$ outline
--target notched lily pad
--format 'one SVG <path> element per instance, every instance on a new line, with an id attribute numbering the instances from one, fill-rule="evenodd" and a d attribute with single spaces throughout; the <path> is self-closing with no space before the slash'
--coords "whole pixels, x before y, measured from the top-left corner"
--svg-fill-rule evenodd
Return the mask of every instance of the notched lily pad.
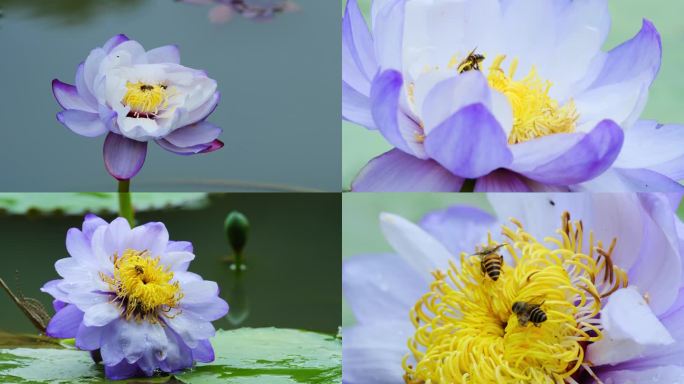
<path id="1" fill-rule="evenodd" d="M 184 383 L 189 384 L 202 383 L 253 384 L 340 383 L 342 371 L 341 362 L 341 342 L 336 337 L 300 330 L 269 328 L 244 328 L 230 331 L 219 331 L 212 341 L 216 357 L 214 363 L 197 365 L 194 369 L 172 376 L 133 379 L 116 383 Z M 88 353 L 74 349 L 69 343 L 39 336 L 28 336 L 0 333 L 0 383 L 13 383 L 105 383 L 102 366 L 93 363 Z"/>
<path id="2" fill-rule="evenodd" d="M 99 213 L 117 213 L 119 208 L 118 194 L 114 193 L 83 192 L 79 193 L 0 193 L 0 212 L 5 212 L 11 214 L 24 214 L 28 213 L 78 215 L 88 212 Z M 138 211 L 142 211 L 181 206 L 195 208 L 202 207 L 207 201 L 207 193 L 142 193 L 132 193 L 133 206 Z"/>

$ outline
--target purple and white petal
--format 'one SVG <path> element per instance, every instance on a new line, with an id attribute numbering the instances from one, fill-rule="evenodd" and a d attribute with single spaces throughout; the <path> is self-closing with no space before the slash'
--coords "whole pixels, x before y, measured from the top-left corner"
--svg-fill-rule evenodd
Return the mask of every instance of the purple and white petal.
<path id="1" fill-rule="evenodd" d="M 629 169 L 613 167 L 597 177 L 577 185 L 570 186 L 572 191 L 581 192 L 680 192 L 684 191 L 684 186 L 672 179 L 662 174 L 649 169 Z"/>
<path id="2" fill-rule="evenodd" d="M 567 185 L 576 184 L 594 178 L 608 169 L 618 156 L 623 140 L 623 131 L 614 122 L 607 120 L 597 125 L 592 131 L 587 134 L 580 133 L 562 134 L 547 136 L 511 146 L 514 159 L 512 163 L 508 168 L 538 182 L 554 185 Z"/>
<path id="3" fill-rule="evenodd" d="M 192 353 L 193 359 L 200 362 L 209 363 L 215 360 L 215 356 L 214 351 L 209 341 L 202 341 L 198 343 L 196 348 L 192 349 Z"/>
<path id="4" fill-rule="evenodd" d="M 83 320 L 84 313 L 74 305 L 69 304 L 64 307 L 55 314 L 51 319 L 46 330 L 46 334 L 51 337 L 58 338 L 74 338 L 77 333 L 79 323 Z"/>
<path id="5" fill-rule="evenodd" d="M 174 45 L 168 45 L 156 48 L 147 51 L 147 59 L 148 63 L 152 64 L 159 63 L 169 63 L 180 64 L 180 52 L 178 46 Z"/>
<path id="6" fill-rule="evenodd" d="M 373 159 L 361 170 L 352 183 L 351 190 L 357 192 L 371 191 L 375 192 L 408 191 L 437 192 L 459 192 L 464 180 L 454 175 L 433 160 L 425 160 L 419 159 L 398 149 L 394 149 Z"/>
<path id="7" fill-rule="evenodd" d="M 364 384 L 368 383 L 383 384 L 394 384 L 402 382 L 404 372 L 401 366 L 402 359 L 407 352 L 406 342 L 413 333 L 413 328 L 407 318 L 405 322 L 388 321 L 382 324 L 360 325 L 343 329 L 342 361 L 343 369 L 343 382 L 347 384 Z"/>
<path id="8" fill-rule="evenodd" d="M 418 124 L 410 119 L 400 107 L 400 100 L 403 90 L 403 80 L 401 75 L 398 71 L 388 70 L 378 74 L 372 83 L 370 100 L 371 102 L 371 112 L 376 125 L 382 134 L 388 142 L 407 153 L 422 157 L 420 151 L 417 151 L 417 147 L 420 147 L 418 137 L 423 134 Z"/>
<path id="9" fill-rule="evenodd" d="M 352 91 L 367 99 L 370 94 L 370 84 L 378 69 L 376 61 L 372 38 L 367 25 L 356 0 L 352 0 L 347 2 L 342 23 L 342 47 L 343 51 L 342 76 L 343 82 L 348 87 L 348 91 Z M 343 98 L 345 93 L 343 88 Z"/>
<path id="10" fill-rule="evenodd" d="M 114 133 L 109 133 L 104 144 L 103 154 L 106 168 L 109 173 L 118 180 L 129 180 L 139 172 L 143 165 L 147 154 L 147 142 L 141 142 L 130 139 Z"/>
<path id="11" fill-rule="evenodd" d="M 106 125 L 101 120 L 98 114 L 75 109 L 68 109 L 58 113 L 57 116 L 58 121 L 75 133 L 88 137 L 96 137 L 108 132 Z"/>
<path id="12" fill-rule="evenodd" d="M 623 148 L 615 162 L 615 167 L 626 168 L 646 168 L 658 171 L 662 169 L 666 171 L 665 175 L 675 179 L 680 179 L 684 177 L 684 146 L 680 145 L 684 137 L 684 126 L 673 124 L 659 124 L 654 121 L 640 121 L 625 132 Z"/>
<path id="13" fill-rule="evenodd" d="M 588 346 L 587 351 L 587 357 L 594 365 L 617 364 L 640 356 L 647 347 L 672 344 L 674 340 L 668 331 L 662 324 L 651 310 L 639 291 L 635 288 L 629 287 L 617 291 L 611 295 L 608 303 L 601 312 L 601 320 L 604 338 Z"/>
<path id="14" fill-rule="evenodd" d="M 201 122 L 196 124 L 187 126 L 179 129 L 164 137 L 164 139 L 170 143 L 178 147 L 185 148 L 213 142 L 219 136 L 222 131 L 221 128 L 208 122 Z"/>
<path id="15" fill-rule="evenodd" d="M 53 95 L 63 109 L 68 109 L 78 110 L 86 112 L 95 113 L 97 112 L 96 106 L 86 103 L 79 95 L 77 89 L 75 86 L 61 82 L 55 78 L 52 82 Z"/>
<path id="16" fill-rule="evenodd" d="M 433 129 L 427 136 L 425 140 L 426 152 L 435 160 L 455 175 L 466 178 L 475 178 L 483 176 L 501 167 L 508 167 L 513 160 L 514 156 L 508 147 L 506 135 L 496 119 L 484 105 L 478 103 L 464 107 Z"/>
<path id="17" fill-rule="evenodd" d="M 448 268 L 449 262 L 453 257 L 452 255 L 443 244 L 417 225 L 400 216 L 388 213 L 381 213 L 380 218 L 380 226 L 386 240 L 389 244 L 417 273 L 420 276 L 427 280 L 431 279 L 431 273 L 436 270 Z"/>
<path id="18" fill-rule="evenodd" d="M 444 244 L 453 255 L 460 255 L 461 251 L 471 253 L 474 249 L 474 245 L 483 244 L 486 239 L 488 230 L 495 234 L 494 228 L 498 223 L 495 217 L 485 211 L 472 207 L 459 205 L 440 210 L 434 211 L 427 214 L 422 218 L 419 224 L 422 228 Z"/>
<path id="19" fill-rule="evenodd" d="M 381 254 L 376 255 L 360 255 L 344 260 L 342 272 L 342 284 L 345 297 L 352 310 L 357 321 L 362 324 L 383 324 L 389 319 L 397 319 L 406 317 L 407 311 L 420 297 L 428 287 L 428 281 L 421 276 L 399 256 L 391 254 Z"/>
<path id="20" fill-rule="evenodd" d="M 97 327 L 104 326 L 117 319 L 121 315 L 121 311 L 116 304 L 108 302 L 104 302 L 91 306 L 93 307 L 88 308 L 83 317 L 83 324 L 90 327 L 92 326 Z"/>
<path id="21" fill-rule="evenodd" d="M 475 185 L 474 192 L 530 192 L 534 190 L 526 183 L 526 179 L 520 175 L 505 169 L 498 169 L 484 176 L 478 178 Z"/>
<path id="22" fill-rule="evenodd" d="M 128 234 L 128 238 L 125 240 L 126 246 L 136 250 L 148 250 L 154 258 L 163 254 L 169 240 L 169 234 L 164 224 L 160 222 L 150 222 L 132 229 Z"/>

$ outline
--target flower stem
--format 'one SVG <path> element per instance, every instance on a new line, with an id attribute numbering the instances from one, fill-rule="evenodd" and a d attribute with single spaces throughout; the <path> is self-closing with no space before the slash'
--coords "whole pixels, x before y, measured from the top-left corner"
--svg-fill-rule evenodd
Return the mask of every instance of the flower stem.
<path id="1" fill-rule="evenodd" d="M 461 188 L 460 192 L 474 192 L 475 184 L 476 183 L 476 179 L 465 179 Z"/>
<path id="2" fill-rule="evenodd" d="M 119 212 L 120 216 L 126 219 L 129 223 L 132 228 L 134 225 L 134 213 L 132 205 L 132 201 L 130 191 L 130 180 L 119 180 L 118 186 L 119 208 Z"/>

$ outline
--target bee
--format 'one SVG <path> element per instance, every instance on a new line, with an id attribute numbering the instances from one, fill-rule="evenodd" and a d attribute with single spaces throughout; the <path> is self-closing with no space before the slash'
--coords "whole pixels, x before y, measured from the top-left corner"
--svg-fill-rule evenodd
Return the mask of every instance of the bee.
<path id="1" fill-rule="evenodd" d="M 143 267 L 139 265 L 135 265 L 135 270 L 138 275 L 144 274 L 144 269 Z"/>
<path id="2" fill-rule="evenodd" d="M 479 64 L 485 60 L 484 56 L 475 52 L 477 48 L 476 48 L 471 51 L 463 61 L 459 63 L 458 67 L 458 73 L 463 73 L 467 71 L 474 70 L 480 71 Z"/>
<path id="3" fill-rule="evenodd" d="M 539 327 L 541 323 L 545 322 L 547 320 L 547 316 L 545 312 L 539 307 L 544 304 L 544 300 L 538 303 L 519 301 L 513 303 L 512 308 L 512 312 L 516 314 L 518 318 L 518 321 L 521 326 L 526 326 L 528 322 L 532 322 L 535 326 Z"/>
<path id="4" fill-rule="evenodd" d="M 503 256 L 497 252 L 497 251 L 506 244 L 500 244 L 493 247 L 483 249 L 483 250 L 473 255 L 480 256 L 481 260 L 481 267 L 482 273 L 490 277 L 493 281 L 497 281 L 500 275 L 503 262 Z"/>
<path id="5" fill-rule="evenodd" d="M 144 84 L 140 86 L 140 90 L 144 92 L 146 91 L 150 91 L 154 90 L 154 86 L 145 84 Z"/>

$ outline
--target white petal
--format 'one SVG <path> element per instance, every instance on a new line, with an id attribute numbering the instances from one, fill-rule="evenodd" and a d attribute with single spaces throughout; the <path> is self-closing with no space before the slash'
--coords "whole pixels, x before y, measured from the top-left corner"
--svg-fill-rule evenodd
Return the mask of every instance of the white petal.
<path id="1" fill-rule="evenodd" d="M 406 322 L 395 322 L 389 321 L 383 324 L 363 325 L 343 329 L 343 383 L 348 384 L 395 384 L 403 382 L 402 376 L 404 372 L 401 366 L 404 355 L 409 352 L 406 345 L 408 338 L 413 334 L 413 329 L 407 317 Z"/>
<path id="2" fill-rule="evenodd" d="M 89 307 L 85 313 L 83 323 L 87 326 L 103 326 L 108 324 L 112 321 L 116 319 L 120 316 L 120 310 L 115 304 L 108 302 L 105 302 Z"/>
<path id="3" fill-rule="evenodd" d="M 606 384 L 645 384 L 649 383 L 654 384 L 675 384 L 684 382 L 684 366 L 662 366 L 644 370 L 623 370 L 609 371 L 599 374 L 601 380 Z"/>
<path id="4" fill-rule="evenodd" d="M 634 287 L 629 287 L 617 291 L 610 296 L 608 303 L 601 312 L 601 321 L 603 328 L 603 339 L 589 346 L 587 350 L 587 358 L 595 365 L 609 364 L 613 365 L 636 358 L 641 357 L 646 347 L 672 344 L 674 340 L 668 331 L 651 310 L 639 291 Z"/>
<path id="5" fill-rule="evenodd" d="M 577 96 L 574 100 L 579 116 L 577 131 L 589 132 L 596 124 L 605 119 L 612 120 L 625 129 L 632 125 L 645 106 L 644 102 L 648 95 L 648 89 L 647 85 L 643 85 L 644 81 L 640 77 L 631 81 L 613 84 L 589 90 Z"/>
<path id="6" fill-rule="evenodd" d="M 399 255 L 403 257 L 408 263 L 425 278 L 429 280 L 432 272 L 438 269 L 443 269 L 448 268 L 448 261 L 453 258 L 444 245 L 421 228 L 415 224 L 397 215 L 386 213 L 381 213 L 380 218 L 381 228 L 386 239 Z"/>

